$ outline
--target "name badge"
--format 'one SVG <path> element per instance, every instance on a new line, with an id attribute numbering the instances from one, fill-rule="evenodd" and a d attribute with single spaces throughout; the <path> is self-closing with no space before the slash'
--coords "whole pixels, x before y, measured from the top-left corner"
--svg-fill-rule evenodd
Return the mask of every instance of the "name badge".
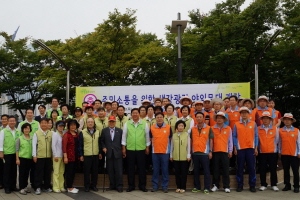
<path id="1" fill-rule="evenodd" d="M 206 131 L 203 131 L 202 134 L 206 134 Z"/>
<path id="2" fill-rule="evenodd" d="M 223 134 L 226 134 L 226 131 L 224 131 Z"/>
<path id="3" fill-rule="evenodd" d="M 252 126 L 249 126 L 250 129 L 252 129 Z"/>

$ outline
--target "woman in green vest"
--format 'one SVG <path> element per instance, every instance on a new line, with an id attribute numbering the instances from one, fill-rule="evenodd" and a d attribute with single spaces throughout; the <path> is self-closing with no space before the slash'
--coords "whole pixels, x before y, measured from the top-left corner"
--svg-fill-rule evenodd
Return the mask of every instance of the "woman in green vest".
<path id="1" fill-rule="evenodd" d="M 181 120 L 180 120 L 176 122 L 175 127 L 175 131 L 177 132 L 173 133 L 173 134 L 171 142 L 171 146 L 170 161 L 173 161 L 174 165 L 175 173 L 176 184 L 177 186 L 176 193 L 184 193 L 186 189 L 187 176 L 188 168 L 188 163 L 191 159 L 190 148 L 190 137 L 186 130 L 185 132 L 184 130 L 186 126 L 185 122 Z"/>
<path id="2" fill-rule="evenodd" d="M 30 189 L 27 188 L 28 182 L 29 172 L 33 162 L 32 157 L 32 138 L 30 135 L 31 130 L 32 132 L 32 128 L 29 123 L 25 123 L 21 126 L 21 130 L 22 134 L 16 141 L 16 163 L 19 167 L 19 180 L 20 194 L 27 195 L 25 194 L 30 193 Z"/>

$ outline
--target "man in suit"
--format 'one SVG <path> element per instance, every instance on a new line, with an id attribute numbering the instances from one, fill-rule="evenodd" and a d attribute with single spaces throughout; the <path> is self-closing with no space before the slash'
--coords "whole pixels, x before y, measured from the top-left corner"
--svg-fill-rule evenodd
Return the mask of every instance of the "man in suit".
<path id="1" fill-rule="evenodd" d="M 116 189 L 119 192 L 123 192 L 123 180 L 122 173 L 123 169 L 122 152 L 122 144 L 121 146 L 122 134 L 123 133 L 122 129 L 116 127 L 116 117 L 112 115 L 108 117 L 108 127 L 104 128 L 102 131 L 100 139 L 102 149 L 105 154 L 106 158 L 108 175 L 109 175 L 110 184 L 110 188 L 108 188 L 112 190 Z"/>
<path id="2" fill-rule="evenodd" d="M 45 105 L 39 105 L 38 108 L 40 114 L 37 116 L 35 116 L 34 120 L 40 122 L 42 118 L 47 118 L 46 113 L 46 109 Z"/>

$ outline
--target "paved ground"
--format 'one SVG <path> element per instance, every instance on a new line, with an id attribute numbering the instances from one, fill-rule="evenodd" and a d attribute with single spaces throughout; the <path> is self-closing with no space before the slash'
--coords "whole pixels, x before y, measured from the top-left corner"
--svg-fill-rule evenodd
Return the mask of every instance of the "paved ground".
<path id="1" fill-rule="evenodd" d="M 129 193 L 125 191 L 123 193 L 119 193 L 115 191 L 107 191 L 103 193 L 102 190 L 98 192 L 91 192 L 87 193 L 82 190 L 77 194 L 59 193 L 43 193 L 40 195 L 36 195 L 32 193 L 27 195 L 22 195 L 17 192 L 10 194 L 5 194 L 4 190 L 0 190 L 0 199 L 11 200 L 19 199 L 30 200 L 42 199 L 45 200 L 69 200 L 73 199 L 88 200 L 105 200 L 109 199 L 116 200 L 159 200 L 182 199 L 186 200 L 199 199 L 208 199 L 206 200 L 214 199 L 231 200 L 235 199 L 242 200 L 268 200 L 281 199 L 300 200 L 300 193 L 296 194 L 291 191 L 286 192 L 278 191 L 280 192 L 275 192 L 268 188 L 268 190 L 262 192 L 258 190 L 255 194 L 247 190 L 242 191 L 244 192 L 239 193 L 234 190 L 231 191 L 231 193 L 226 193 L 223 191 L 218 191 L 214 193 L 207 194 L 199 193 L 193 193 L 189 191 L 183 194 L 177 194 L 174 190 L 170 190 L 169 193 L 164 193 L 160 191 L 154 193 L 150 192 L 145 193 L 137 190 Z M 283 184 L 279 184 L 279 188 L 282 189 L 283 188 Z"/>

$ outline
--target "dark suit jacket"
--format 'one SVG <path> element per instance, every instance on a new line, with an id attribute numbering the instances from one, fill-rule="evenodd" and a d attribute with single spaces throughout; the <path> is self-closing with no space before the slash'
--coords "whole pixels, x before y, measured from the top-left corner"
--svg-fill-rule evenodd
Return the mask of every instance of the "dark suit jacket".
<path id="1" fill-rule="evenodd" d="M 102 131 L 100 139 L 101 149 L 102 151 L 104 147 L 105 148 L 107 149 L 106 156 L 107 158 L 111 158 L 112 156 L 112 151 L 114 155 L 114 158 L 122 158 L 122 144 L 121 146 L 122 134 L 123 133 L 122 129 L 115 127 L 115 132 L 113 140 L 111 140 L 110 129 L 111 128 L 107 127 L 102 130 Z"/>
<path id="2" fill-rule="evenodd" d="M 42 118 L 39 114 L 39 116 L 35 116 L 34 120 L 38 121 L 39 122 L 40 122 Z M 46 118 L 47 115 L 46 114 L 44 118 Z"/>

